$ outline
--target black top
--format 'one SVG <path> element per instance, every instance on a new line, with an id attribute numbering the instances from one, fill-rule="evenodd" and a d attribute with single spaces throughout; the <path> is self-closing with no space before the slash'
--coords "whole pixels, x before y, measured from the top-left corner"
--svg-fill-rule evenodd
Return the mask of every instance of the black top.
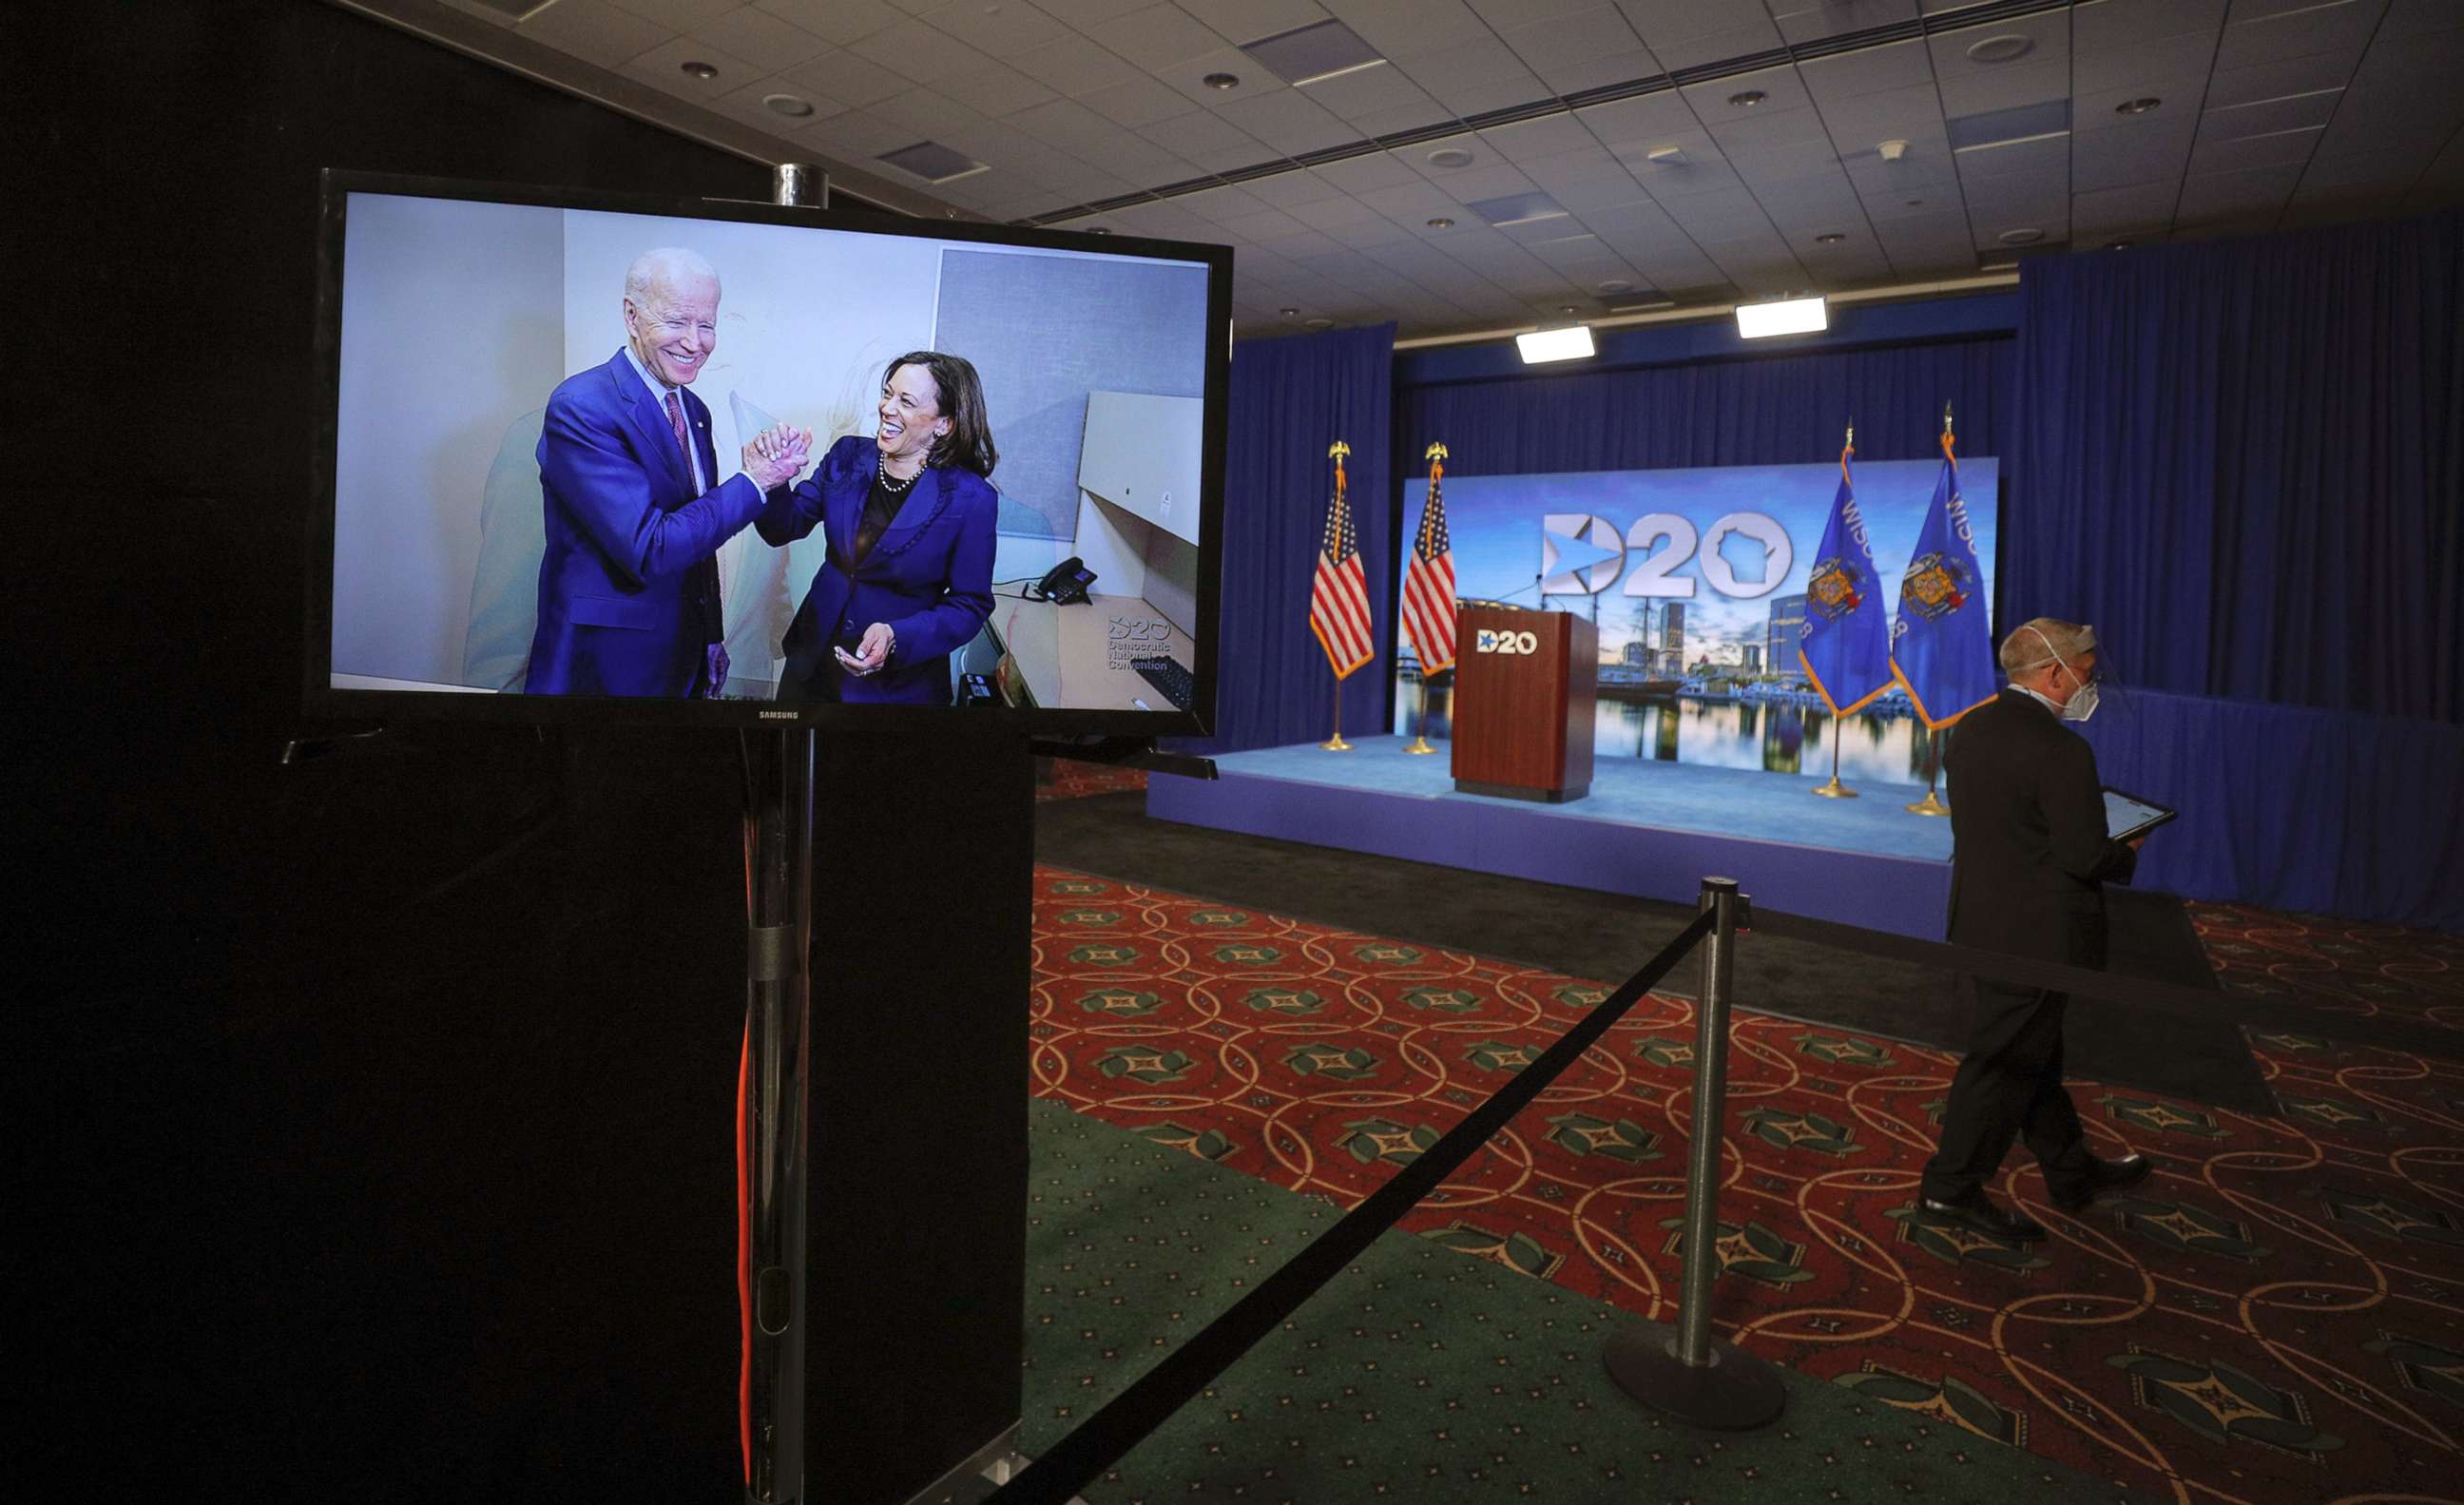
<path id="1" fill-rule="evenodd" d="M 913 477 L 893 491 L 886 482 L 885 474 L 876 462 L 875 474 L 859 523 L 851 551 L 851 564 L 860 564 L 871 552 L 881 536 L 894 521 L 913 487 Z"/>
<path id="2" fill-rule="evenodd" d="M 2017 688 L 2004 688 L 1995 699 L 1963 716 L 1951 733 L 1944 758 L 1954 846 L 1948 938 L 1950 941 L 2083 966 L 2101 966 L 2105 959 L 2103 882 L 2129 880 L 2137 853 L 2108 836 L 2094 751 L 2040 702 Z"/>

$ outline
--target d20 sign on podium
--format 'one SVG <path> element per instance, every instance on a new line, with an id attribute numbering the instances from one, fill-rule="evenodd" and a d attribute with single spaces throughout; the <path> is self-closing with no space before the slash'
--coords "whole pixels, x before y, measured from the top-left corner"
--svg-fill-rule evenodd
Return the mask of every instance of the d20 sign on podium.
<path id="1" fill-rule="evenodd" d="M 1592 622 L 1565 613 L 1470 606 L 1460 612 L 1452 736 L 1452 772 L 1458 791 L 1558 803 L 1583 798 L 1593 778 L 1598 636 Z"/>

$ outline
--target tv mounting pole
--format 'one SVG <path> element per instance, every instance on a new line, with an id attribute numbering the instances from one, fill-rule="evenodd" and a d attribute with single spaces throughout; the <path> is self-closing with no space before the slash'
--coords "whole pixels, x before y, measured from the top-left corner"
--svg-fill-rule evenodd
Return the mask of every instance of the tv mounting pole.
<path id="1" fill-rule="evenodd" d="M 747 1505 L 798 1505 L 804 1498 L 806 1269 L 810 1025 L 809 976 L 812 846 L 817 734 L 807 727 L 755 730 L 744 737 L 748 1000 L 738 1091 L 737 1148 L 741 1363 L 739 1403 Z M 826 181 L 808 165 L 781 164 L 774 173 L 774 201 L 787 207 L 823 208 Z"/>

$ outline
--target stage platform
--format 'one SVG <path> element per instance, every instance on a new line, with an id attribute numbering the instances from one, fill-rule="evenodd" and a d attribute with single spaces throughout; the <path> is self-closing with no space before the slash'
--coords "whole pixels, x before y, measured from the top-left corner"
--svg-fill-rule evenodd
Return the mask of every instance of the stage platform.
<path id="1" fill-rule="evenodd" d="M 1950 846 L 1948 821 L 1907 814 L 1903 807 L 1924 794 L 1922 786 L 1858 784 L 1860 799 L 1828 801 L 1808 792 L 1823 779 L 1656 761 L 1599 759 L 1590 797 L 1562 806 L 1460 793 L 1453 790 L 1448 755 L 1408 756 L 1401 737 L 1369 737 L 1348 753 L 1331 753 L 1309 743 L 1220 756 L 1218 782 L 1161 777 L 1150 781 L 1146 810 L 1154 818 L 1668 901 L 1692 902 L 1704 874 L 1736 876 L 1754 899 L 1776 910 L 1939 941 L 1947 913 Z"/>

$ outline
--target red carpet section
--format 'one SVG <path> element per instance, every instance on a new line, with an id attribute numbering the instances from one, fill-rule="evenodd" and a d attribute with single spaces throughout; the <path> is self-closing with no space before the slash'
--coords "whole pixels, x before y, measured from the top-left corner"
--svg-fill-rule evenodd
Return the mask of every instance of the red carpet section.
<path id="1" fill-rule="evenodd" d="M 1716 1327 L 1756 1353 L 2007 1447 L 2024 1448 L 2163 1499 L 2269 1502 L 2456 1498 L 2464 1462 L 2464 1063 L 2337 1044 L 2323 1033 L 2272 1032 L 2252 1040 L 2284 1112 L 2251 1118 L 2081 1081 L 2072 1086 L 2100 1154 L 2149 1153 L 2161 1173 L 2133 1195 L 2075 1219 L 2054 1212 L 2022 1151 L 1997 1188 L 2054 1230 L 2035 1250 L 2009 1249 L 1916 1214 L 1913 1193 L 1954 1063 L 1946 1053 L 1744 1013 L 1733 1026 Z M 1038 1095 L 1280 1185 L 1353 1206 L 1605 994 L 1601 985 L 1046 868 L 1038 870 L 1035 1062 Z M 1693 1029 L 1688 1002 L 1653 995 L 1402 1228 L 1410 1233 L 1666 1321 L 1677 1298 Z M 2434 1015 L 2445 940 L 2372 930 L 2362 944 L 2377 975 L 2429 983 L 2404 1007 Z M 2202 910 L 2209 923 L 2310 966 L 2323 948 L 2277 916 Z"/>
<path id="2" fill-rule="evenodd" d="M 2444 1028 L 2459 1032 L 2459 1050 L 2464 1050 L 2464 939 L 2385 925 L 2265 911 L 2247 906 L 2202 902 L 2189 905 L 2191 918 L 2224 989 L 2306 1004 L 2332 1012 Z"/>

